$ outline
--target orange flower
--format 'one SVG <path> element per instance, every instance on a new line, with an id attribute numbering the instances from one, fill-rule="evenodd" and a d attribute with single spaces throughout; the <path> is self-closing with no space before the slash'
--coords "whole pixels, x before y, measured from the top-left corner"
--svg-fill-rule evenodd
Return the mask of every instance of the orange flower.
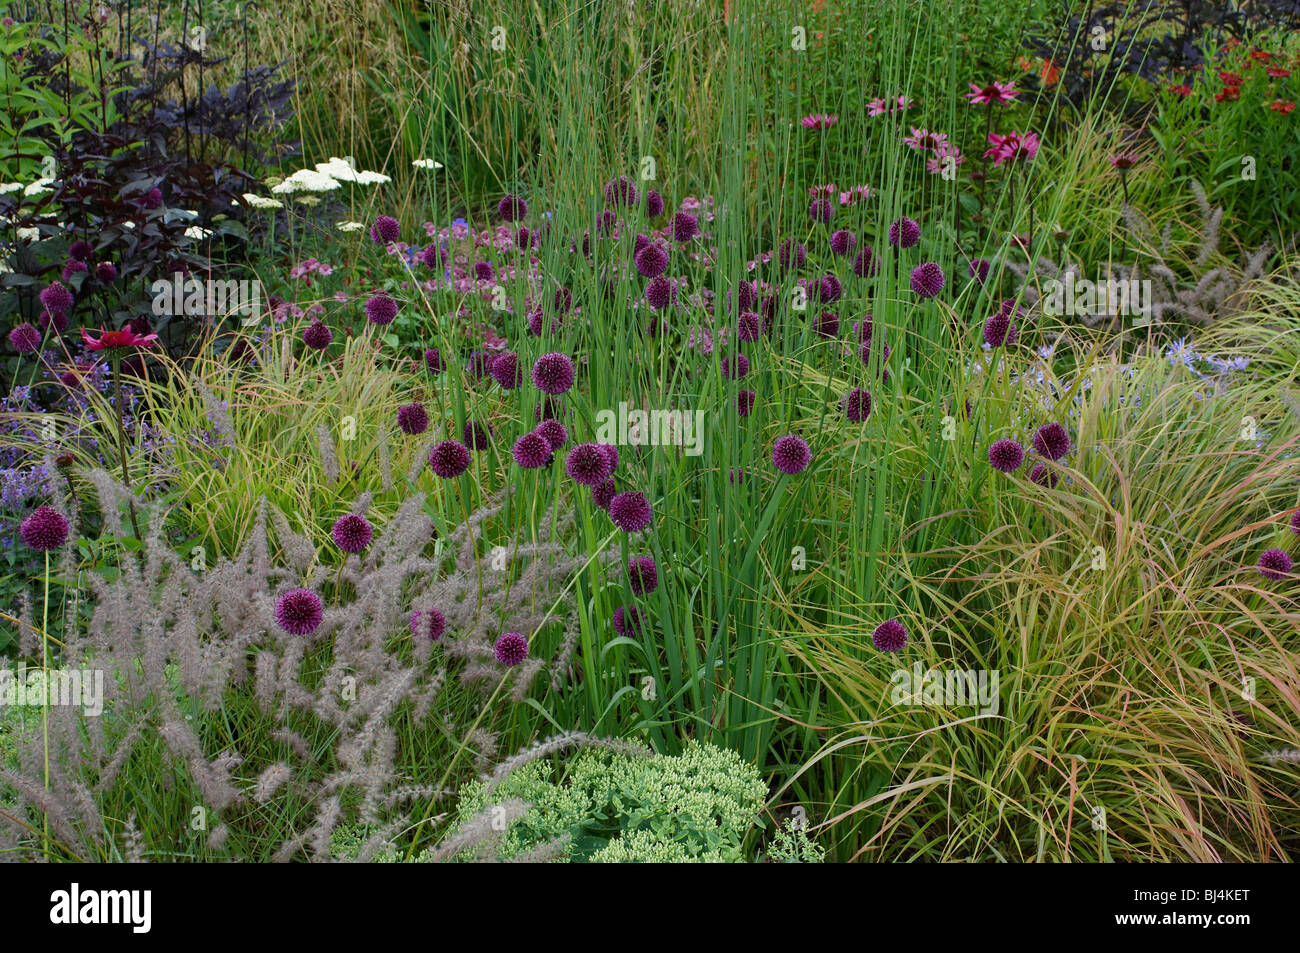
<path id="1" fill-rule="evenodd" d="M 1060 71 L 1056 64 L 1051 59 L 1045 59 L 1040 69 L 1039 75 L 1044 85 L 1049 86 L 1055 84 L 1059 78 Z"/>
<path id="2" fill-rule="evenodd" d="M 1190 86 L 1185 85 L 1172 85 L 1167 87 L 1167 91 L 1175 93 L 1184 98 L 1190 95 L 1192 91 Z"/>
<path id="3" fill-rule="evenodd" d="M 1214 96 L 1215 102 L 1232 101 L 1237 101 L 1240 97 L 1240 86 L 1230 85 L 1225 87 L 1222 91 Z"/>
<path id="4" fill-rule="evenodd" d="M 1291 113 L 1295 108 L 1297 104 L 1293 101 L 1283 101 L 1279 99 L 1274 101 L 1270 104 L 1269 108 L 1281 114 L 1285 115 Z"/>

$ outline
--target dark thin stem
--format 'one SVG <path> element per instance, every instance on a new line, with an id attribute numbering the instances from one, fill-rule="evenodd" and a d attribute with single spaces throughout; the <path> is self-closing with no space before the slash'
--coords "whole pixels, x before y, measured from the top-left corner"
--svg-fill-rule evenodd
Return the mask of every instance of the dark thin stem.
<path id="1" fill-rule="evenodd" d="M 117 419 L 118 442 L 124 486 L 131 491 L 131 484 L 126 449 L 125 422 L 121 378 L 121 356 L 114 350 L 112 358 L 112 365 Z M 132 526 L 137 540 L 144 541 L 139 529 L 133 495 L 128 500 L 129 510 Z"/>

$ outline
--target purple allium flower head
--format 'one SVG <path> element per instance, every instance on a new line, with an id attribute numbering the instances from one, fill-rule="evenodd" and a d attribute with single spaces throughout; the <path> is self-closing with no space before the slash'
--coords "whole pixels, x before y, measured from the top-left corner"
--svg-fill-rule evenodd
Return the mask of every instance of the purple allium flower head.
<path id="1" fill-rule="evenodd" d="M 620 637 L 629 637 L 639 635 L 648 628 L 643 614 L 636 606 L 621 606 L 615 610 L 613 618 L 613 628 Z"/>
<path id="2" fill-rule="evenodd" d="M 521 250 L 526 250 L 533 246 L 533 233 L 528 227 L 520 226 L 514 234 L 513 240 L 516 247 Z"/>
<path id="3" fill-rule="evenodd" d="M 983 284 L 986 280 L 990 269 L 990 263 L 987 259 L 979 258 L 971 261 L 968 267 L 968 276 L 976 279 L 979 283 Z"/>
<path id="4" fill-rule="evenodd" d="M 795 268 L 802 267 L 806 260 L 806 250 L 803 244 L 797 242 L 793 239 L 786 239 L 779 245 L 777 258 L 781 268 Z"/>
<path id="5" fill-rule="evenodd" d="M 830 238 L 830 246 L 833 253 L 839 256 L 844 256 L 848 254 L 853 250 L 857 243 L 856 235 L 850 230 L 842 229 L 834 232 Z"/>
<path id="6" fill-rule="evenodd" d="M 513 667 L 519 665 L 527 658 L 528 648 L 527 639 L 519 632 L 507 632 L 500 636 L 494 645 L 494 654 L 497 661 L 505 667 Z"/>
<path id="7" fill-rule="evenodd" d="M 9 333 L 8 340 L 15 350 L 20 353 L 27 354 L 37 352 L 41 342 L 41 333 L 34 326 L 27 322 L 23 322 L 14 327 Z"/>
<path id="8" fill-rule="evenodd" d="M 315 350 L 323 350 L 329 347 L 333 339 L 332 331 L 318 319 L 314 318 L 307 328 L 303 330 L 302 339 L 306 345 Z"/>
<path id="9" fill-rule="evenodd" d="M 362 516 L 354 514 L 348 514 L 335 521 L 331 533 L 333 540 L 338 547 L 345 552 L 354 554 L 364 551 L 371 543 L 373 536 L 373 529 L 370 523 Z"/>
<path id="10" fill-rule="evenodd" d="M 163 202 L 163 194 L 159 188 L 154 187 L 141 196 L 140 203 L 145 209 L 153 210 L 159 208 Z"/>
<path id="11" fill-rule="evenodd" d="M 983 339 L 991 347 L 1014 344 L 1018 334 L 1018 327 L 1010 318 L 1007 313 L 1000 312 L 989 317 L 983 325 Z"/>
<path id="12" fill-rule="evenodd" d="M 475 279 L 490 282 L 495 280 L 495 272 L 493 266 L 489 261 L 476 261 L 473 266 L 472 271 Z"/>
<path id="13" fill-rule="evenodd" d="M 370 230 L 370 236 L 373 241 L 383 243 L 396 242 L 400 237 L 400 224 L 394 217 L 379 215 Z"/>
<path id="14" fill-rule="evenodd" d="M 736 403 L 738 416 L 743 417 L 748 417 L 752 412 L 756 397 L 756 391 L 745 389 L 737 392 Z"/>
<path id="15" fill-rule="evenodd" d="M 659 192 L 652 189 L 645 191 L 644 200 L 645 213 L 647 218 L 655 218 L 663 214 L 665 207 L 663 199 Z"/>
<path id="16" fill-rule="evenodd" d="M 609 463 L 609 470 L 611 474 L 617 469 L 620 459 L 620 455 L 618 449 L 615 445 L 604 443 L 596 444 L 606 456 Z"/>
<path id="17" fill-rule="evenodd" d="M 70 281 L 75 275 L 80 274 L 88 273 L 88 267 L 86 263 L 77 259 L 70 259 L 63 267 L 61 274 L 63 281 Z"/>
<path id="18" fill-rule="evenodd" d="M 521 197 L 511 194 L 507 194 L 498 203 L 497 210 L 500 217 L 506 221 L 512 222 L 521 220 L 527 215 L 528 207 L 527 202 Z"/>
<path id="19" fill-rule="evenodd" d="M 809 217 L 815 222 L 823 224 L 828 224 L 832 219 L 834 208 L 830 200 L 823 198 L 816 198 L 810 204 L 808 210 Z"/>
<path id="20" fill-rule="evenodd" d="M 387 325 L 395 319 L 398 309 L 397 302 L 385 292 L 381 292 L 368 299 L 365 305 L 365 310 L 368 320 L 372 323 L 378 325 Z"/>
<path id="21" fill-rule="evenodd" d="M 1022 465 L 1025 455 L 1023 446 L 1013 439 L 1005 438 L 993 443 L 988 452 L 988 458 L 991 465 L 1002 473 L 1012 473 Z"/>
<path id="22" fill-rule="evenodd" d="M 51 507 L 42 505 L 38 507 L 21 522 L 19 531 L 23 542 L 31 549 L 38 551 L 49 551 L 62 546 L 69 534 L 69 524 L 66 518 Z"/>
<path id="23" fill-rule="evenodd" d="M 565 470 L 570 478 L 581 484 L 593 487 L 601 484 L 611 476 L 608 455 L 595 443 L 582 443 L 569 450 L 565 463 Z"/>
<path id="24" fill-rule="evenodd" d="M 743 378 L 748 374 L 750 367 L 749 359 L 742 353 L 738 352 L 722 360 L 721 365 L 721 372 L 725 378 L 738 380 Z"/>
<path id="25" fill-rule="evenodd" d="M 649 525 L 652 517 L 652 508 L 643 493 L 632 491 L 617 494 L 610 502 L 609 511 L 611 519 L 618 528 L 629 533 L 641 531 Z"/>
<path id="26" fill-rule="evenodd" d="M 76 240 L 69 247 L 68 253 L 71 258 L 77 260 L 84 262 L 88 262 L 93 253 L 93 247 L 88 241 L 82 240 Z"/>
<path id="27" fill-rule="evenodd" d="M 871 413 L 872 405 L 872 397 L 868 390 L 860 388 L 853 388 L 844 395 L 841 403 L 843 411 L 847 419 L 856 423 L 860 423 L 866 420 Z"/>
<path id="28" fill-rule="evenodd" d="M 397 420 L 399 428 L 408 435 L 417 435 L 423 433 L 427 430 L 429 423 L 428 413 L 423 405 L 419 401 L 398 407 Z"/>
<path id="29" fill-rule="evenodd" d="M 742 342 L 750 342 L 758 340 L 762 332 L 762 320 L 760 315 L 754 312 L 742 312 L 738 318 L 737 333 L 738 340 Z"/>
<path id="30" fill-rule="evenodd" d="M 744 468 L 734 468 L 729 471 L 729 483 L 733 484 L 745 482 L 745 472 Z"/>
<path id="31" fill-rule="evenodd" d="M 439 443 L 430 451 L 429 461 L 434 473 L 443 478 L 454 478 L 465 472 L 470 465 L 471 457 L 469 449 L 462 443 L 452 440 L 447 440 Z"/>
<path id="32" fill-rule="evenodd" d="M 808 444 L 801 438 L 791 433 L 778 438 L 773 445 L 772 460 L 777 469 L 788 475 L 793 475 L 803 472 L 811 462 L 811 452 Z"/>
<path id="33" fill-rule="evenodd" d="M 860 278 L 870 277 L 879 274 L 881 264 L 870 245 L 865 245 L 855 258 L 852 268 L 855 275 Z"/>
<path id="34" fill-rule="evenodd" d="M 556 395 L 565 393 L 574 385 L 575 371 L 572 360 L 565 354 L 558 352 L 551 352 L 542 355 L 534 363 L 531 374 L 532 381 L 537 388 L 547 394 Z"/>
<path id="35" fill-rule="evenodd" d="M 556 288 L 553 294 L 553 306 L 555 311 L 560 314 L 566 314 L 571 310 L 573 299 L 572 291 L 568 287 L 561 286 Z"/>
<path id="36" fill-rule="evenodd" d="M 463 429 L 463 441 L 469 449 L 477 451 L 485 450 L 489 447 L 492 433 L 491 427 L 472 420 L 467 420 Z"/>
<path id="37" fill-rule="evenodd" d="M 552 451 L 558 450 L 568 441 L 569 435 L 566 427 L 556 419 L 542 420 L 535 429 L 536 433 L 543 437 Z"/>
<path id="38" fill-rule="evenodd" d="M 442 373 L 445 369 L 445 363 L 438 348 L 427 348 L 424 353 L 425 364 L 430 373 L 436 375 Z"/>
<path id="39" fill-rule="evenodd" d="M 534 408 L 534 417 L 535 423 L 539 423 L 546 419 L 559 419 L 563 412 L 563 404 L 557 397 L 545 396 Z"/>
<path id="40" fill-rule="evenodd" d="M 518 438 L 513 446 L 512 454 L 517 464 L 523 469 L 539 469 L 547 466 L 552 457 L 553 451 L 546 438 L 535 432 L 529 432 Z"/>
<path id="41" fill-rule="evenodd" d="M 634 263 L 637 270 L 643 277 L 650 278 L 657 277 L 665 272 L 669 263 L 669 257 L 667 252 L 657 244 L 647 244 L 636 253 Z"/>
<path id="42" fill-rule="evenodd" d="M 618 215 L 612 210 L 607 209 L 601 211 L 598 216 L 597 223 L 597 229 L 600 234 L 604 236 L 608 236 L 612 234 L 618 221 Z M 586 246 L 584 242 L 584 254 L 586 251 Z"/>
<path id="43" fill-rule="evenodd" d="M 409 621 L 409 627 L 412 635 L 418 637 L 422 636 L 432 641 L 439 640 L 445 632 L 446 626 L 445 616 L 437 609 L 430 608 L 423 610 L 416 610 L 411 613 Z"/>
<path id="44" fill-rule="evenodd" d="M 1293 533 L 1300 535 L 1300 511 L 1295 512 L 1290 519 L 1290 528 Z"/>
<path id="45" fill-rule="evenodd" d="M 52 312 L 44 308 L 38 318 L 40 327 L 44 331 L 48 331 L 52 326 L 56 333 L 62 333 L 67 330 L 69 322 L 66 313 L 59 311 Z"/>
<path id="46" fill-rule="evenodd" d="M 821 312 L 815 320 L 814 329 L 818 335 L 826 337 L 835 337 L 838 335 L 840 326 L 840 319 L 838 315 L 833 312 Z"/>
<path id="47" fill-rule="evenodd" d="M 834 274 L 826 274 L 819 281 L 816 287 L 818 299 L 825 303 L 831 303 L 839 299 L 842 294 L 842 284 Z"/>
<path id="48" fill-rule="evenodd" d="M 615 205 L 633 206 L 637 197 L 637 191 L 631 179 L 626 176 L 620 176 L 606 183 L 604 187 L 604 195 L 608 204 Z"/>
<path id="49" fill-rule="evenodd" d="M 1278 580 L 1286 578 L 1292 569 L 1292 558 L 1283 550 L 1274 548 L 1265 551 L 1261 556 L 1258 562 L 1258 567 L 1261 575 L 1270 580 Z"/>
<path id="50" fill-rule="evenodd" d="M 679 242 L 687 242 L 697 237 L 700 233 L 698 220 L 695 215 L 685 212 L 679 211 L 672 216 L 672 227 L 674 239 Z"/>
<path id="51" fill-rule="evenodd" d="M 74 301 L 72 293 L 62 284 L 56 281 L 52 283 L 40 292 L 39 299 L 44 307 L 51 312 L 66 312 L 70 310 Z"/>
<path id="52" fill-rule="evenodd" d="M 594 503 L 601 508 L 608 511 L 612 501 L 617 492 L 615 481 L 611 478 L 600 485 L 592 488 L 592 498 Z"/>
<path id="53" fill-rule="evenodd" d="M 886 652 L 894 652 L 902 650 L 906 646 L 908 639 L 908 633 L 903 624 L 896 619 L 890 619 L 879 624 L 872 633 L 872 644 L 878 650 Z"/>
<path id="54" fill-rule="evenodd" d="M 1058 481 L 1059 477 L 1057 473 L 1049 468 L 1048 464 L 1042 462 L 1038 462 L 1032 467 L 1029 478 L 1032 483 L 1048 488 L 1054 488 Z"/>
<path id="55" fill-rule="evenodd" d="M 111 284 L 118 278 L 118 271 L 116 265 L 110 261 L 101 261 L 96 265 L 95 274 L 97 280 L 103 284 Z"/>
<path id="56" fill-rule="evenodd" d="M 910 284 L 913 291 L 918 295 L 924 298 L 932 298 L 942 290 L 945 284 L 945 278 L 943 270 L 936 262 L 923 262 L 912 271 L 910 278 Z"/>
<path id="57" fill-rule="evenodd" d="M 435 241 L 426 246 L 420 253 L 418 257 L 423 265 L 433 270 L 442 270 L 443 266 L 443 254 L 439 244 Z"/>
<path id="58" fill-rule="evenodd" d="M 888 234 L 889 242 L 899 248 L 909 248 L 915 246 L 919 241 L 921 232 L 919 223 L 910 218 L 902 217 L 891 224 Z"/>
<path id="59" fill-rule="evenodd" d="M 675 300 L 676 292 L 671 282 L 665 277 L 661 275 L 652 279 L 647 283 L 644 294 L 646 300 L 652 309 L 659 310 L 667 307 Z"/>
<path id="60" fill-rule="evenodd" d="M 471 378 L 478 379 L 490 374 L 491 366 L 496 355 L 491 352 L 479 349 L 471 352 L 466 359 L 466 369 Z"/>
<path id="61" fill-rule="evenodd" d="M 1042 426 L 1036 432 L 1033 438 L 1033 444 L 1036 451 L 1042 456 L 1052 460 L 1058 460 L 1065 456 L 1071 448 L 1071 442 L 1067 430 L 1062 424 L 1052 422 Z"/>
<path id="62" fill-rule="evenodd" d="M 523 370 L 517 355 L 509 350 L 498 353 L 491 361 L 490 368 L 491 375 L 503 389 L 513 389 L 520 386 L 523 382 Z"/>
<path id="63" fill-rule="evenodd" d="M 317 629 L 323 620 L 324 614 L 322 599 L 313 591 L 305 588 L 296 588 L 283 593 L 276 602 L 274 612 L 276 623 L 286 632 L 292 635 L 302 636 L 309 635 Z"/>
<path id="64" fill-rule="evenodd" d="M 629 586 L 634 594 L 640 596 L 648 595 L 657 590 L 659 584 L 657 565 L 652 557 L 648 556 L 630 558 L 628 566 Z"/>

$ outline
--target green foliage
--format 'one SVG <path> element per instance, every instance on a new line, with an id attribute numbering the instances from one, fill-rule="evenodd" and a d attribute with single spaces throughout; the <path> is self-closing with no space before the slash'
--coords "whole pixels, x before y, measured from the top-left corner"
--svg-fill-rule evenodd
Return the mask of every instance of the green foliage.
<path id="1" fill-rule="evenodd" d="M 764 802 L 767 790 L 757 770 L 733 751 L 690 742 L 679 756 L 642 757 L 604 749 L 584 750 L 558 770 L 549 762 L 534 761 L 519 769 L 493 788 L 480 781 L 463 789 L 459 810 L 460 823 L 515 797 L 532 805 L 525 815 L 506 825 L 496 852 L 502 860 L 524 854 L 558 838 L 567 838 L 564 859 L 574 862 L 731 862 L 743 860 L 742 844 Z"/>

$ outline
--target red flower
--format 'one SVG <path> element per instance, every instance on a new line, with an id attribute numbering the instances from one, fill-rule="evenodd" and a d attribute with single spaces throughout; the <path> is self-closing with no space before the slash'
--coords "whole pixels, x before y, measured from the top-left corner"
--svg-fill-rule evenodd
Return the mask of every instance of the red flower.
<path id="1" fill-rule="evenodd" d="M 1184 84 L 1180 85 L 1172 85 L 1166 88 L 1168 92 L 1177 93 L 1179 96 L 1184 98 L 1190 95 L 1192 91 L 1190 86 Z"/>
<path id="2" fill-rule="evenodd" d="M 1260 50 L 1252 50 L 1249 55 L 1251 59 L 1261 62 L 1267 63 L 1271 61 L 1273 54 Z"/>
<path id="3" fill-rule="evenodd" d="M 1232 101 L 1237 101 L 1240 97 L 1240 86 L 1228 85 L 1222 91 L 1214 96 L 1215 102 Z"/>
<path id="4" fill-rule="evenodd" d="M 1280 67 L 1273 67 L 1271 66 L 1266 69 L 1266 73 L 1269 77 L 1274 79 L 1287 78 L 1291 75 L 1291 71 L 1288 69 Z"/>
<path id="5" fill-rule="evenodd" d="M 1270 104 L 1269 108 L 1281 114 L 1290 114 L 1296 107 L 1296 102 L 1292 101 L 1284 101 L 1277 99 Z"/>
<path id="6" fill-rule="evenodd" d="M 1230 71 L 1219 71 L 1219 79 L 1227 86 L 1240 86 L 1243 81 L 1242 77 L 1237 73 Z"/>
<path id="7" fill-rule="evenodd" d="M 81 333 L 84 343 L 90 351 L 98 351 L 121 348 L 140 347 L 149 347 L 157 338 L 156 334 L 141 335 L 127 328 L 120 330 L 114 330 L 102 329 L 100 338 L 96 340 L 89 335 L 85 328 L 81 328 Z"/>

